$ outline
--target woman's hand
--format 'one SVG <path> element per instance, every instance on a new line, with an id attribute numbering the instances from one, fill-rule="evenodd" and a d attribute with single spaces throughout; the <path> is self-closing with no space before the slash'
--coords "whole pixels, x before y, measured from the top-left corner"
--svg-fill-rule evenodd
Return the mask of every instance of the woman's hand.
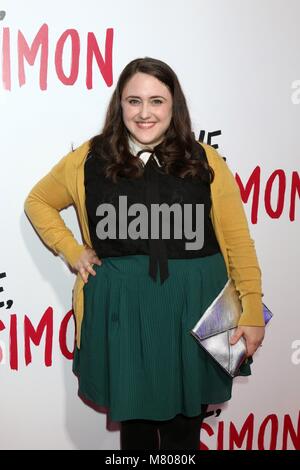
<path id="1" fill-rule="evenodd" d="M 79 258 L 73 267 L 74 267 L 75 270 L 79 272 L 85 284 L 86 282 L 87 284 L 89 274 L 96 275 L 96 273 L 92 266 L 94 264 L 101 266 L 102 262 L 98 257 L 96 253 L 92 248 L 88 247 L 86 247 L 82 252 Z"/>
<path id="2" fill-rule="evenodd" d="M 246 352 L 247 358 L 253 355 L 258 348 L 258 347 L 262 345 L 262 342 L 264 338 L 265 332 L 265 326 L 260 327 L 254 326 L 239 326 L 230 341 L 230 344 L 235 344 L 243 335 L 246 341 L 247 353 Z"/>

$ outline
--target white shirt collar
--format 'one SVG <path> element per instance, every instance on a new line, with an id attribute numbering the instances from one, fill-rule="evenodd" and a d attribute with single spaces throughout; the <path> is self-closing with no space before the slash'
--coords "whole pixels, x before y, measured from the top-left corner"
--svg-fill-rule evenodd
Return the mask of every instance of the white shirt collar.
<path id="1" fill-rule="evenodd" d="M 146 149 L 146 148 L 132 140 L 133 139 L 129 137 L 128 141 L 129 143 L 130 151 L 135 157 L 139 151 L 142 150 Z M 149 153 L 148 151 L 143 153 L 139 158 L 143 161 L 143 162 L 145 165 L 153 151 L 149 146 Z M 161 166 L 155 154 L 154 153 L 154 157 L 158 165 Z"/>

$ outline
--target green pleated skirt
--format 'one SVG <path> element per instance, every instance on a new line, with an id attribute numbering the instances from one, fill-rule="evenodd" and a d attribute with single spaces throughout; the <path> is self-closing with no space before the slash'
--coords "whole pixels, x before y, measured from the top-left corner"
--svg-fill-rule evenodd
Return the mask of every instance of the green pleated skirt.
<path id="1" fill-rule="evenodd" d="M 84 399 L 100 407 L 106 408 L 112 421 L 119 421 L 131 419 L 168 420 L 180 413 L 186 416 L 195 416 L 201 414 L 201 404 L 223 403 L 231 398 L 232 378 L 204 351 L 190 332 L 206 309 L 227 282 L 227 272 L 222 254 L 192 259 L 168 259 L 169 277 L 161 286 L 159 276 L 156 283 L 148 274 L 149 256 L 137 255 L 103 258 L 101 267 L 94 265 L 96 276 L 90 275 L 88 282 L 84 287 L 84 312 L 80 350 L 74 349 L 73 371 L 79 379 L 79 395 Z M 240 368 L 240 375 L 251 375 L 251 360 Z"/>

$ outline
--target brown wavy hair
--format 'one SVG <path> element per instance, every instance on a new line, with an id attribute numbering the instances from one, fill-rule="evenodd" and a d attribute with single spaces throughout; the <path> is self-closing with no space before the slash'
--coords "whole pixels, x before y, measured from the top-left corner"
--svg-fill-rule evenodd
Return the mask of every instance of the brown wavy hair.
<path id="1" fill-rule="evenodd" d="M 138 72 L 146 73 L 156 78 L 166 85 L 170 91 L 173 99 L 172 119 L 169 127 L 164 136 L 164 140 L 153 148 L 164 172 L 183 178 L 189 176 L 200 179 L 209 185 L 213 180 L 214 176 L 213 169 L 208 165 L 204 148 L 196 141 L 191 128 L 191 121 L 185 98 L 177 76 L 170 66 L 160 60 L 148 57 L 136 59 L 127 64 L 120 75 L 115 89 L 109 103 L 103 128 L 101 133 L 93 137 L 90 142 L 90 151 L 102 160 L 106 160 L 105 169 L 105 176 L 116 183 L 119 177 L 134 178 L 140 178 L 144 171 L 142 162 L 138 158 L 134 158 L 130 152 L 128 141 L 129 132 L 123 122 L 121 100 L 123 89 L 130 78 Z"/>

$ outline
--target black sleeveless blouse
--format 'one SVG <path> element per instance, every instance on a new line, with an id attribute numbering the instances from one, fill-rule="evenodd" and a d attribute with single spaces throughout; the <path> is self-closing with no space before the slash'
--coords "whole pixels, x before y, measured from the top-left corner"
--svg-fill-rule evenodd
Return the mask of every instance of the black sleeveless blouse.
<path id="1" fill-rule="evenodd" d="M 144 167 L 144 173 L 141 179 L 120 178 L 117 184 L 105 178 L 104 172 L 104 160 L 91 153 L 87 156 L 84 169 L 85 181 L 86 206 L 91 242 L 99 258 L 142 254 L 149 255 L 149 275 L 156 281 L 158 266 L 160 270 L 161 284 L 169 276 L 168 267 L 168 259 L 194 258 L 208 256 L 218 253 L 220 249 L 210 217 L 211 201 L 210 185 L 191 177 L 182 178 L 172 175 L 167 175 L 158 164 L 153 151 Z M 133 238 L 126 234 L 126 238 L 119 237 L 120 216 L 126 223 L 128 228 L 131 221 L 137 218 L 124 213 L 124 206 L 119 205 L 119 196 L 127 196 L 127 207 L 137 203 L 143 204 L 148 210 L 148 233 L 147 238 Z M 151 204 L 164 204 L 170 206 L 174 204 L 181 206 L 182 222 L 181 238 L 175 237 L 174 231 L 175 225 L 171 210 L 166 223 L 170 229 L 167 238 L 163 237 L 162 231 L 163 219 L 160 225 L 158 239 L 151 238 Z M 107 212 L 102 215 L 97 215 L 97 208 L 106 202 L 114 207 L 116 215 L 116 233 L 104 239 L 104 230 L 99 238 L 99 226 L 97 232 L 97 224 L 102 220 L 107 219 Z M 193 245 L 195 241 L 195 234 L 191 240 L 191 234 L 187 239 L 184 224 L 185 203 L 191 205 L 190 229 L 202 234 L 203 239 L 201 248 L 187 249 L 186 243 Z M 204 211 L 200 226 L 196 214 L 196 204 L 202 204 Z M 199 153 L 199 158 L 206 158 L 205 151 Z M 138 156 L 145 151 L 144 150 L 138 152 Z M 178 230 L 178 221 L 175 226 Z"/>

